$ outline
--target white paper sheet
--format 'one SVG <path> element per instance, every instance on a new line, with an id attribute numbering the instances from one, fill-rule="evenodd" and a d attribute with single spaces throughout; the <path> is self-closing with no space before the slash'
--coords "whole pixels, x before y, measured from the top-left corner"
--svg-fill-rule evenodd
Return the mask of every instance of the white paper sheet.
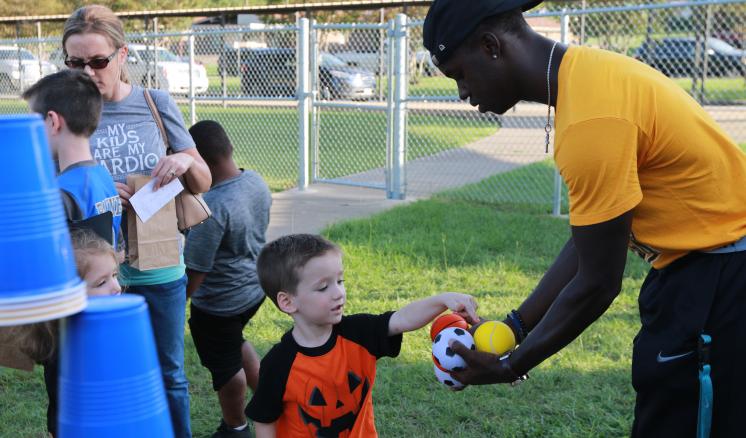
<path id="1" fill-rule="evenodd" d="M 184 189 L 179 179 L 175 179 L 168 184 L 153 192 L 153 186 L 156 180 L 152 179 L 132 196 L 129 201 L 142 222 L 146 222 L 165 205 Z"/>

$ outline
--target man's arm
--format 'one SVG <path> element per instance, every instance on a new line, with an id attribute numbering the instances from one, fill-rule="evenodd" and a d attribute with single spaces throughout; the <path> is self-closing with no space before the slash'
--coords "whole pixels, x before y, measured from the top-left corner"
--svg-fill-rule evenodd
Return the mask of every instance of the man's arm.
<path id="1" fill-rule="evenodd" d="M 529 296 L 520 306 L 518 310 L 526 326 L 527 330 L 532 330 L 544 316 L 557 297 L 570 281 L 576 276 L 578 268 L 578 259 L 572 236 L 566 243 L 552 265 L 547 271 L 534 290 Z"/>
<path id="2" fill-rule="evenodd" d="M 198 271 L 188 268 L 186 270 L 188 281 L 186 289 L 187 298 L 190 298 L 194 292 L 198 289 L 206 277 L 207 273 Z"/>
<path id="3" fill-rule="evenodd" d="M 451 347 L 465 359 L 468 365 L 467 370 L 451 373 L 458 381 L 468 384 L 506 383 L 515 380 L 516 376 L 526 372 L 568 344 L 606 311 L 620 291 L 626 258 L 633 212 L 630 211 L 614 219 L 598 224 L 572 228 L 572 239 L 577 255 L 577 273 L 560 292 L 544 316 L 521 345 L 507 360 L 497 360 L 492 354 L 470 351 L 457 342 Z M 540 308 L 536 305 L 529 308 Z"/>
<path id="4" fill-rule="evenodd" d="M 261 423 L 255 421 L 254 424 L 255 434 L 256 438 L 276 438 L 276 423 Z"/>

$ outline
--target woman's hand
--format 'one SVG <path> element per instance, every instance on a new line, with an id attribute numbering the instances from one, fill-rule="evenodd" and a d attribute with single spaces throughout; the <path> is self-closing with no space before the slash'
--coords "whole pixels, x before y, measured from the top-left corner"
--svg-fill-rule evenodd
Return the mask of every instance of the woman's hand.
<path id="1" fill-rule="evenodd" d="M 163 186 L 167 185 L 175 179 L 183 175 L 187 172 L 194 162 L 194 158 L 189 154 L 180 152 L 169 155 L 163 156 L 159 161 L 150 176 L 155 179 L 153 190 L 156 190 Z"/>

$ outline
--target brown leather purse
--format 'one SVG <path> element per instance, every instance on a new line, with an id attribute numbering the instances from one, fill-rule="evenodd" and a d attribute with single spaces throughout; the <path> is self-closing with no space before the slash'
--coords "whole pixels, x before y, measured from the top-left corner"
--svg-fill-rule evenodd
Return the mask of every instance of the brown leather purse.
<path id="1" fill-rule="evenodd" d="M 185 177 L 178 177 L 185 189 L 175 197 L 175 201 L 178 229 L 183 232 L 205 221 L 211 216 L 211 212 L 208 206 L 205 202 L 201 194 L 193 192 L 189 187 Z M 160 131 L 166 147 L 166 154 L 174 153 L 169 142 L 161 116 L 148 90 L 144 88 L 144 96 L 156 123 Z"/>

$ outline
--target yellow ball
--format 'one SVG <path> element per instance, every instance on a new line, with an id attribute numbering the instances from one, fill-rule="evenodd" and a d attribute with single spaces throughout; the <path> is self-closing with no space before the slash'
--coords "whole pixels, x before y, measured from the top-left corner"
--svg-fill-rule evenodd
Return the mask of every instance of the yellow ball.
<path id="1" fill-rule="evenodd" d="M 487 321 L 478 326 L 473 336 L 477 350 L 494 354 L 502 355 L 514 349 L 516 345 L 516 340 L 513 332 L 508 325 L 500 321 Z"/>

